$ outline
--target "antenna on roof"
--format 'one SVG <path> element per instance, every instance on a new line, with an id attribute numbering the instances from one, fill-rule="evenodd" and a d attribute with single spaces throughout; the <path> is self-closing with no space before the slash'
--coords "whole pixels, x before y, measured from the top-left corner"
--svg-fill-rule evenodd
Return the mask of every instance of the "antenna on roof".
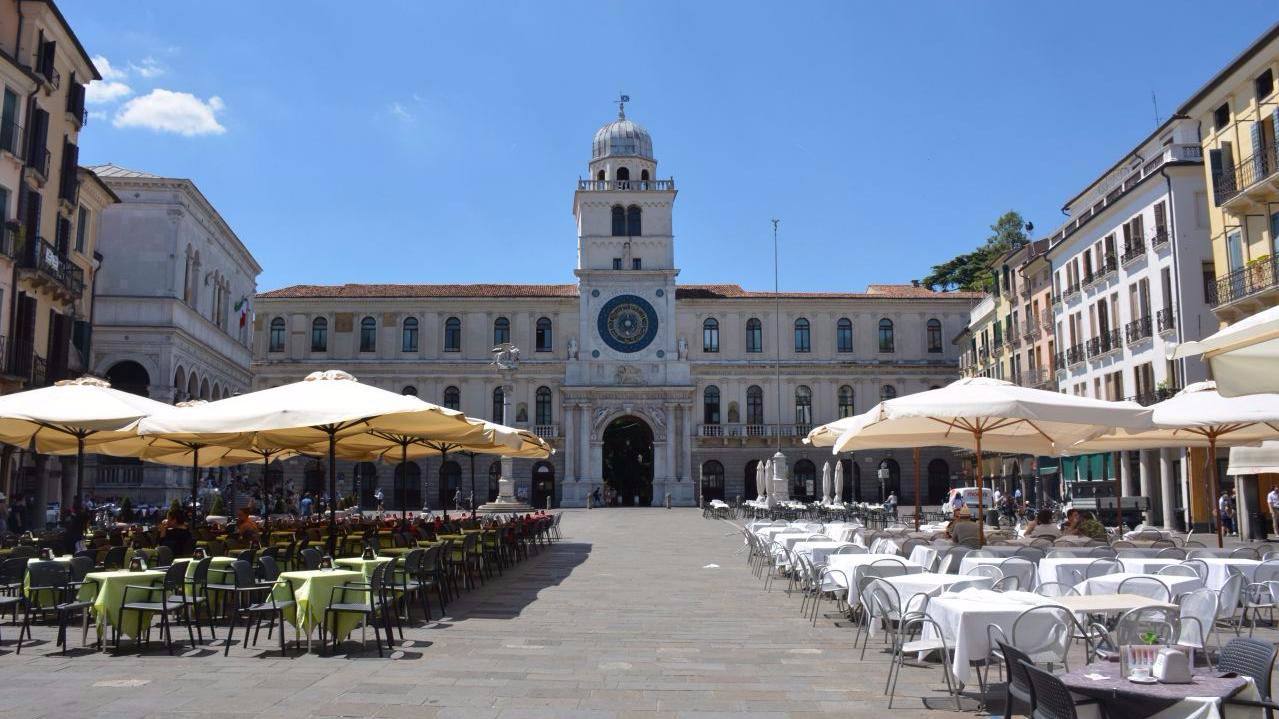
<path id="1" fill-rule="evenodd" d="M 1151 96 L 1152 104 L 1154 111 L 1155 126 L 1157 129 L 1160 125 L 1161 121 L 1158 108 L 1156 94 L 1152 89 Z"/>

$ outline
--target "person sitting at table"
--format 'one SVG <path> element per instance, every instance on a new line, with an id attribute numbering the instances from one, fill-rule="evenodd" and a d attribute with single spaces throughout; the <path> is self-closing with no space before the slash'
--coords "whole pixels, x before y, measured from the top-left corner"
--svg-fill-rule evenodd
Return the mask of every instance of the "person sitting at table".
<path id="1" fill-rule="evenodd" d="M 248 541 L 256 540 L 259 532 L 256 523 L 250 518 L 250 514 L 248 508 L 240 508 L 238 511 L 238 518 L 236 528 L 237 534 L 245 540 Z"/>
<path id="2" fill-rule="evenodd" d="M 1107 541 L 1107 536 L 1104 528 L 1096 518 L 1090 513 L 1086 515 L 1079 510 L 1072 508 L 1067 513 L 1065 522 L 1062 528 L 1062 535 L 1067 536 L 1079 536 L 1101 541 Z"/>
<path id="3" fill-rule="evenodd" d="M 159 543 L 170 548 L 175 556 L 182 557 L 190 556 L 195 548 L 195 539 L 187 525 L 185 513 L 175 508 L 170 508 L 162 528 Z"/>
<path id="4" fill-rule="evenodd" d="M 1055 538 L 1060 535 L 1060 530 L 1056 525 L 1052 523 L 1052 512 L 1047 509 L 1040 509 L 1036 515 L 1035 519 L 1028 523 L 1023 533 L 1023 537 L 1033 537 L 1046 536 Z"/>
<path id="5" fill-rule="evenodd" d="M 954 511 L 953 518 L 945 530 L 945 536 L 957 544 L 963 543 L 970 539 L 978 539 L 978 527 L 966 505 L 962 505 Z"/>

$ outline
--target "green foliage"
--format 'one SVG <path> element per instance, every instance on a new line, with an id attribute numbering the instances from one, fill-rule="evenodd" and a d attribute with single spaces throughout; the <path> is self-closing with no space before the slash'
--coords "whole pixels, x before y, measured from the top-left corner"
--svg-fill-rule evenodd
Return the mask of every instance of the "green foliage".
<path id="1" fill-rule="evenodd" d="M 135 515 L 132 503 L 130 498 L 125 497 L 121 503 L 119 515 L 121 520 L 126 523 L 129 523 L 133 521 Z"/>
<path id="2" fill-rule="evenodd" d="M 219 516 L 225 516 L 226 510 L 225 502 L 221 494 L 216 494 L 208 514 Z"/>
<path id="3" fill-rule="evenodd" d="M 183 509 L 181 504 L 178 499 L 175 498 L 171 503 L 169 507 L 169 511 L 181 515 L 183 514 Z"/>
<path id="4" fill-rule="evenodd" d="M 933 266 L 931 272 L 921 280 L 921 284 L 932 289 L 944 291 L 958 290 L 979 291 L 990 291 L 990 266 L 1002 254 L 1025 245 L 1029 240 L 1025 233 L 1025 222 L 1018 212 L 1010 210 L 999 217 L 990 227 L 991 233 L 982 245 L 970 252 L 959 255 L 943 263 Z"/>

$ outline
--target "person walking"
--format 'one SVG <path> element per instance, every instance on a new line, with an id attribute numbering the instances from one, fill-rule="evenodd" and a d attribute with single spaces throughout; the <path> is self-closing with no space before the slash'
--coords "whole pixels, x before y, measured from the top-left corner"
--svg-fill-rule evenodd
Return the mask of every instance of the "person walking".
<path id="1" fill-rule="evenodd" d="M 885 511 L 895 517 L 897 516 L 898 499 L 896 495 L 895 491 L 890 491 L 890 494 L 884 502 L 884 507 Z"/>
<path id="2" fill-rule="evenodd" d="M 457 489 L 453 498 L 453 502 L 456 510 L 461 511 L 463 508 L 463 495 L 461 489 Z"/>
<path id="3" fill-rule="evenodd" d="M 1228 490 L 1224 490 L 1218 500 L 1218 507 L 1220 518 L 1222 531 L 1229 535 L 1235 534 L 1234 523 L 1234 507 L 1233 502 Z"/>
<path id="4" fill-rule="evenodd" d="M 377 487 L 374 492 L 374 497 L 377 510 L 380 513 L 384 511 L 384 496 L 380 487 Z"/>
<path id="5" fill-rule="evenodd" d="M 1273 530 L 1275 535 L 1279 535 L 1279 485 L 1272 485 L 1271 491 L 1267 494 L 1267 503 L 1270 509 Z"/>

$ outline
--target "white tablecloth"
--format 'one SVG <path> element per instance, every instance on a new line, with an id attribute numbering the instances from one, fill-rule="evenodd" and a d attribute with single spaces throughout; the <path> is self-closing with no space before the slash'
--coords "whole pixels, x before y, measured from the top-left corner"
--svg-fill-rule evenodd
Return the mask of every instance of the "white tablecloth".
<path id="1" fill-rule="evenodd" d="M 1202 558 L 1198 560 L 1203 562 L 1207 565 L 1208 571 L 1206 586 L 1219 591 L 1224 585 L 1230 575 L 1228 567 L 1232 567 L 1245 575 L 1244 584 L 1251 583 L 1261 562 L 1256 560 L 1237 558 Z"/>
<path id="2" fill-rule="evenodd" d="M 829 555 L 839 548 L 847 546 L 855 546 L 850 543 L 830 540 L 809 540 L 797 542 L 791 549 L 815 564 L 825 563 Z"/>
<path id="3" fill-rule="evenodd" d="M 984 659 L 989 651 L 987 624 L 998 625 L 1007 635 L 1011 634 L 1013 622 L 1026 610 L 1033 606 L 1050 603 L 1051 599 L 1020 591 L 999 593 L 988 590 L 970 590 L 956 594 L 944 593 L 930 600 L 926 614 L 940 626 L 948 645 L 953 646 L 952 674 L 963 684 L 971 679 L 971 662 Z M 926 626 L 922 636 L 928 637 L 933 634 L 931 627 Z"/>
<path id="4" fill-rule="evenodd" d="M 1038 563 L 1040 582 L 1058 582 L 1072 585 L 1076 584 L 1075 578 L 1072 572 L 1077 571 L 1081 579 L 1086 573 L 1088 566 L 1097 559 L 1089 557 L 1046 557 Z"/>
<path id="5" fill-rule="evenodd" d="M 827 536 L 836 541 L 849 542 L 853 541 L 853 538 L 859 534 L 862 527 L 861 525 L 847 522 L 834 522 L 826 524 L 822 531 Z"/>
<path id="6" fill-rule="evenodd" d="M 1168 588 L 1172 597 L 1200 588 L 1201 584 L 1199 578 L 1170 575 L 1162 575 L 1122 572 L 1094 577 L 1078 584 L 1077 589 L 1081 594 L 1090 595 L 1115 594 L 1119 592 L 1119 585 L 1126 579 L 1134 577 L 1142 577 L 1154 579 Z M 1124 588 L 1125 593 L 1139 594 L 1166 602 L 1167 597 L 1161 596 L 1145 587 L 1129 585 Z"/>
<path id="7" fill-rule="evenodd" d="M 893 586 L 897 591 L 903 603 L 908 602 L 910 598 L 920 593 L 935 597 L 946 591 L 958 591 L 971 587 L 987 590 L 994 582 L 993 578 L 972 576 L 968 577 L 951 574 L 926 572 L 886 578 L 883 580 Z"/>
<path id="8" fill-rule="evenodd" d="M 1136 573 L 1146 573 L 1151 574 L 1156 573 L 1165 567 L 1176 564 L 1180 564 L 1182 560 L 1174 559 L 1142 558 L 1131 557 L 1123 557 L 1118 559 L 1124 569 L 1125 572 Z"/>
<path id="9" fill-rule="evenodd" d="M 848 588 L 848 583 L 855 582 L 855 572 L 858 567 L 872 564 L 878 561 L 888 559 L 895 559 L 905 563 L 909 567 L 915 567 L 914 572 L 923 569 L 918 565 L 895 555 L 873 554 L 833 554 L 827 557 L 827 568 L 837 571 L 828 575 L 823 588 L 828 591 L 837 588 L 844 588 L 849 589 L 847 598 L 850 605 L 855 606 L 860 600 L 856 587 Z"/>

